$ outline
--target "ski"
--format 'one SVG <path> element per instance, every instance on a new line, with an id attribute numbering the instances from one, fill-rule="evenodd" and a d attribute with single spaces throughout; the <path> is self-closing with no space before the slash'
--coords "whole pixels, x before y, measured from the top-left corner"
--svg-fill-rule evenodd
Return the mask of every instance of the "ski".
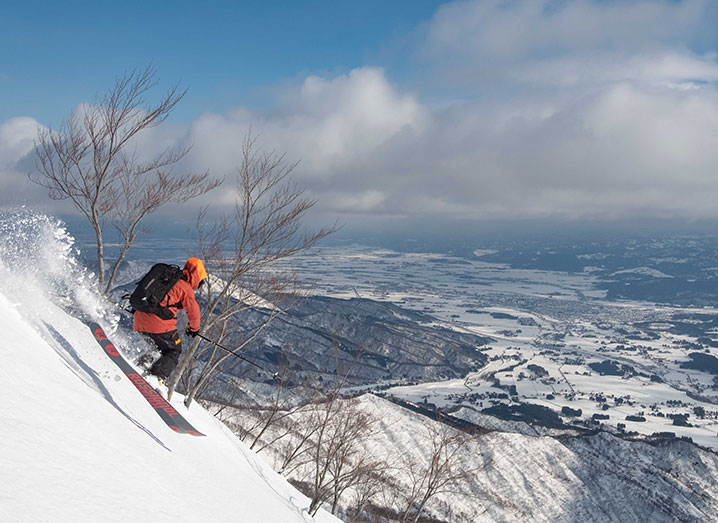
<path id="1" fill-rule="evenodd" d="M 189 434 L 195 436 L 205 436 L 198 431 L 166 400 L 127 362 L 114 345 L 107 337 L 103 329 L 98 323 L 90 322 L 89 326 L 96 340 L 110 358 L 123 372 L 153 408 L 164 422 L 175 432 Z"/>

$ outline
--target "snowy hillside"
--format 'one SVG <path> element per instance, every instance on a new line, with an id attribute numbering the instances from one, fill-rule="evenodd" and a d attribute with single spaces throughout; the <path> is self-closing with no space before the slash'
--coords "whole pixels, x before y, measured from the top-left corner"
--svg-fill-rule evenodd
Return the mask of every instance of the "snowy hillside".
<path id="1" fill-rule="evenodd" d="M 72 521 L 77 522 L 143 521 L 326 522 L 338 520 L 321 511 L 315 520 L 307 514 L 308 500 L 243 445 L 221 424 L 196 404 L 188 413 L 178 397 L 172 402 L 206 438 L 173 433 L 97 345 L 88 327 L 53 303 L 68 296 L 99 321 L 121 349 L 123 333 L 113 329 L 113 313 L 104 309 L 86 285 L 90 276 L 75 262 L 71 239 L 60 225 L 45 217 L 24 213 L 22 217 L 0 217 L 0 315 L 3 319 L 3 332 L 0 338 L 0 367 L 3 376 L 0 391 L 0 442 L 0 522 Z"/>
<path id="2" fill-rule="evenodd" d="M 626 523 L 661 522 L 718 522 L 718 455 L 683 441 L 661 441 L 654 445 L 626 441 L 604 432 L 582 436 L 558 438 L 505 432 L 498 426 L 496 430 L 473 436 L 458 451 L 461 469 L 470 473 L 438 494 L 426 505 L 426 514 L 438 521 L 483 523 L 524 521 L 553 523 L 616 522 Z M 456 434 L 461 433 L 381 398 L 368 394 L 352 401 L 374 421 L 372 433 L 363 438 L 357 454 L 374 463 L 377 470 L 387 463 L 385 486 L 372 502 L 384 508 L 384 513 L 401 513 L 407 495 L 417 484 L 416 472 L 423 470 L 437 457 L 434 435 L 446 430 Z M 229 421 L 248 427 L 254 425 L 245 409 L 233 411 L 223 413 Z M 291 443 L 269 448 L 266 453 L 279 469 Z M 292 479 L 300 484 L 311 481 L 313 469 L 299 466 L 291 473 Z M 263 437 L 264 442 L 273 440 L 284 429 L 278 428 Z M 300 412 L 292 416 L 295 423 L 309 414 Z"/>

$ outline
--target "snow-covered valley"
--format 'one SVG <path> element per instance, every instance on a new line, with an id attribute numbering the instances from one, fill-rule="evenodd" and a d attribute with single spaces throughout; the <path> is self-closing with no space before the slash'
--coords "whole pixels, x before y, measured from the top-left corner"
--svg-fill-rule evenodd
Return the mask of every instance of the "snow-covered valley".
<path id="1" fill-rule="evenodd" d="M 707 307 L 683 307 L 625 300 L 607 300 L 594 271 L 571 273 L 510 268 L 505 265 L 436 254 L 404 253 L 355 245 L 350 247 L 324 249 L 321 256 L 306 257 L 298 262 L 306 279 L 308 292 L 348 299 L 358 297 L 390 302 L 435 318 L 433 326 L 492 339 L 478 349 L 488 361 L 486 366 L 459 379 L 426 382 L 408 377 L 409 385 L 395 385 L 384 392 L 417 403 L 427 403 L 453 411 L 464 408 L 463 412 L 485 409 L 499 405 L 528 404 L 542 406 L 561 416 L 565 422 L 587 430 L 602 427 L 616 433 L 661 434 L 665 437 L 687 437 L 703 446 L 718 449 L 718 368 L 697 364 L 696 357 L 718 362 L 714 337 L 718 309 Z M 541 419 L 521 418 L 540 425 Z"/>
<path id="2" fill-rule="evenodd" d="M 282 331 L 294 337 L 342 318 L 352 326 L 340 334 L 348 339 L 381 340 L 396 368 L 372 357 L 370 367 L 381 367 L 392 379 L 372 384 L 370 373 L 349 390 L 358 396 L 341 400 L 363 415 L 371 428 L 353 443 L 351 458 L 371 465 L 372 481 L 381 470 L 381 481 L 347 487 L 337 510 L 347 521 L 386 521 L 399 519 L 436 454 L 437 434 L 455 444 L 454 478 L 427 501 L 422 513 L 434 521 L 622 521 L 718 521 L 718 457 L 714 451 L 679 438 L 686 436 L 704 447 L 715 447 L 715 400 L 696 398 L 698 391 L 709 393 L 709 377 L 699 381 L 694 371 L 680 367 L 690 349 L 678 344 L 677 318 L 694 310 L 607 302 L 588 280 L 565 274 L 551 283 L 549 274 L 529 274 L 522 278 L 502 267 L 491 276 L 501 288 L 479 293 L 488 283 L 462 288 L 441 280 L 457 271 L 432 272 L 437 265 L 448 267 L 462 264 L 432 262 L 421 272 L 422 261 L 441 257 L 411 255 L 415 264 L 400 297 L 392 295 L 397 273 L 391 263 L 374 265 L 370 251 L 358 257 L 355 248 L 344 271 L 341 261 L 325 254 L 309 263 L 325 273 L 321 288 L 311 280 L 312 269 L 304 266 L 312 292 L 324 297 L 304 305 L 306 325 L 288 315 L 296 330 L 267 332 L 276 343 Z M 314 474 L 311 462 L 296 461 L 287 468 L 286 457 L 321 404 L 309 404 L 310 410 L 288 410 L 261 435 L 256 431 L 266 411 L 205 403 L 185 409 L 178 394 L 171 402 L 205 437 L 173 433 L 98 346 L 87 325 L 60 306 L 70 298 L 76 310 L 99 321 L 130 362 L 139 353 L 120 310 L 99 300 L 88 283 L 92 276 L 79 262 L 71 237 L 54 219 L 28 214 L 23 222 L 4 221 L 2 247 L 0 309 L 8 322 L 0 346 L 0 363 L 6 377 L 1 400 L 3 453 L 0 459 L 0 518 L 4 521 L 336 521 L 326 510 L 310 517 L 308 492 Z M 438 381 L 422 380 L 421 355 L 425 351 L 440 363 L 457 357 L 459 347 L 473 344 L 480 353 L 480 369 L 433 363 L 442 373 L 467 372 L 463 377 Z M 269 401 L 277 387 L 245 380 L 245 385 Z M 417 351 L 400 340 L 414 325 L 416 329 Z M 305 364 L 314 371 L 322 368 L 321 349 Z M 673 425 L 671 415 L 690 413 L 688 425 Z M 395 335 L 364 328 L 376 321 Z M 144 265 L 133 260 L 125 270 L 134 274 Z M 272 362 L 259 351 L 251 354 L 266 366 Z M 312 338 L 331 347 L 332 335 Z M 435 407 L 454 417 L 444 424 Z M 670 430 L 675 436 L 641 437 Z M 390 253 L 389 259 L 402 263 L 402 254 Z M 643 413 L 645 421 L 622 420 Z M 635 341 L 648 331 L 662 334 Z M 594 424 L 593 414 L 611 415 Z M 654 348 L 625 348 L 635 342 Z M 499 281 L 501 273 L 514 283 Z"/>

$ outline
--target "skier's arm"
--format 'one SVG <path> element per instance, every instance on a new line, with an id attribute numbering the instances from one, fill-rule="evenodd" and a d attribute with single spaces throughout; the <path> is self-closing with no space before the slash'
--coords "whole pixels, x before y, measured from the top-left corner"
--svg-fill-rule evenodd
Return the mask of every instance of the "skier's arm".
<path id="1" fill-rule="evenodd" d="M 199 331 L 200 326 L 201 315 L 199 306 L 195 298 L 194 291 L 187 284 L 187 290 L 183 291 L 182 301 L 182 305 L 186 312 L 188 318 L 189 328 L 193 331 Z"/>

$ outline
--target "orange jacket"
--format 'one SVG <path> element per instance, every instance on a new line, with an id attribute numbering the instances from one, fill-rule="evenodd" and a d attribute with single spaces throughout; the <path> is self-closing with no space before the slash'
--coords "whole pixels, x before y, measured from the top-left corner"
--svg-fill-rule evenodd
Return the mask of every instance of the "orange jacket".
<path id="1" fill-rule="evenodd" d="M 166 307 L 173 313 L 173 319 L 163 320 L 155 314 L 137 311 L 134 312 L 134 330 L 139 332 L 158 333 L 170 332 L 177 329 L 176 314 L 179 309 L 185 309 L 189 322 L 189 328 L 194 331 L 199 330 L 201 317 L 199 306 L 196 301 L 194 292 L 198 287 L 201 280 L 207 277 L 202 261 L 196 258 L 190 258 L 185 265 L 183 271 L 183 276 L 170 290 L 160 304 Z"/>

